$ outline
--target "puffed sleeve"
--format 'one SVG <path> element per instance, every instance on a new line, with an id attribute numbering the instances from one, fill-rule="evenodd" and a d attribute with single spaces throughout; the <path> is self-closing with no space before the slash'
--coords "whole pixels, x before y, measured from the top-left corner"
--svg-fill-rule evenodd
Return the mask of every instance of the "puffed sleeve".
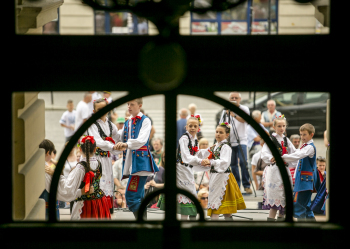
<path id="1" fill-rule="evenodd" d="M 281 157 L 284 159 L 284 161 L 288 163 L 299 160 L 309 156 L 309 157 L 313 157 L 314 153 L 315 152 L 313 147 L 311 146 L 307 146 L 301 149 L 296 150 L 294 153 L 290 154 L 286 154 Z"/>
<path id="2" fill-rule="evenodd" d="M 261 159 L 266 163 L 271 164 L 271 160 L 273 157 L 272 153 L 271 152 L 266 143 L 264 143 L 261 153 Z"/>
<path id="3" fill-rule="evenodd" d="M 295 153 L 297 150 L 289 139 L 290 138 L 287 138 L 288 146 L 288 150 L 289 154 Z M 293 168 L 295 168 L 297 166 L 298 162 L 298 160 L 296 160 L 288 163 L 288 167 Z"/>
<path id="4" fill-rule="evenodd" d="M 230 165 L 231 161 L 231 159 L 232 149 L 226 144 L 222 146 L 220 153 L 220 159 L 212 159 L 210 160 L 211 164 L 217 172 L 221 173 L 225 172 Z"/>
<path id="5" fill-rule="evenodd" d="M 106 151 L 112 151 L 113 149 L 114 144 L 112 142 L 106 141 L 101 138 L 99 133 L 98 130 L 97 126 L 93 124 L 88 129 L 88 134 L 91 136 L 93 136 L 95 141 L 96 141 L 96 146 L 100 148 L 101 150 Z"/>
<path id="6" fill-rule="evenodd" d="M 149 118 L 145 118 L 142 123 L 141 129 L 140 129 L 138 137 L 134 139 L 129 138 L 127 142 L 128 148 L 128 149 L 132 150 L 136 150 L 140 148 L 146 144 L 149 138 L 152 126 Z"/>
<path id="7" fill-rule="evenodd" d="M 118 143 L 121 139 L 120 138 L 122 133 L 118 131 L 118 130 L 115 124 L 112 123 L 112 139 L 116 142 L 114 143 Z M 109 152 L 112 153 L 110 154 L 117 155 L 123 152 L 124 151 L 114 150 L 112 149 L 113 150 Z M 122 130 L 125 128 L 121 129 Z M 114 145 L 113 143 L 112 145 Z"/>
<path id="8" fill-rule="evenodd" d="M 81 190 L 79 189 L 80 185 L 84 178 L 85 174 L 85 172 L 84 167 L 79 164 L 77 164 L 77 166 L 71 171 L 67 177 L 62 176 L 60 178 L 57 195 L 57 199 L 63 201 L 72 201 L 76 198 L 81 196 Z"/>

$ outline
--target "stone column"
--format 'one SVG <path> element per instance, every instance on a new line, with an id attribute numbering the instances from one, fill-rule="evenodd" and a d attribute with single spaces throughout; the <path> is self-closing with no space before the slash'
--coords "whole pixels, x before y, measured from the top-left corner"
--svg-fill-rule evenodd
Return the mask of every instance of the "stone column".
<path id="1" fill-rule="evenodd" d="M 12 94 L 12 153 L 13 201 L 13 220 L 45 220 L 45 201 L 39 197 L 45 188 L 45 173 L 44 169 L 45 159 L 45 153 L 44 149 L 39 149 L 39 145 L 45 137 L 45 104 L 43 100 L 38 99 L 38 92 L 18 92 Z"/>

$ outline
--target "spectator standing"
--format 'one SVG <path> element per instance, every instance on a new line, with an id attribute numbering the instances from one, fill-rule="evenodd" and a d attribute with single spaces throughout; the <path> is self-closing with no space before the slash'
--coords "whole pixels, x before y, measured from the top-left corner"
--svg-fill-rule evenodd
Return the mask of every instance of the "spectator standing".
<path id="1" fill-rule="evenodd" d="M 152 154 L 154 159 L 158 158 L 159 160 L 157 165 L 159 165 L 159 164 L 162 159 L 161 159 L 163 152 L 162 150 L 163 146 L 163 140 L 160 138 L 155 138 L 153 141 L 153 142 L 152 146 L 153 144 L 154 151 L 152 151 Z"/>
<path id="2" fill-rule="evenodd" d="M 123 117 L 118 117 L 116 124 L 117 129 L 120 130 L 123 128 L 125 120 Z"/>
<path id="3" fill-rule="evenodd" d="M 261 137 L 255 130 L 252 126 L 248 124 L 247 127 L 247 136 L 248 142 L 247 146 L 248 154 L 248 166 L 250 174 L 252 175 L 252 168 L 251 163 L 253 155 L 257 153 L 261 148 L 260 141 L 261 141 Z M 266 132 L 269 136 L 269 133 L 267 129 L 261 124 L 261 111 L 255 109 L 252 113 L 252 117 Z"/>
<path id="4" fill-rule="evenodd" d="M 297 149 L 298 149 L 300 145 L 300 136 L 298 134 L 294 134 L 290 136 L 290 140 L 294 146 L 296 150 Z"/>
<path id="5" fill-rule="evenodd" d="M 199 190 L 203 189 L 204 188 L 208 190 L 209 189 L 209 185 L 210 173 L 207 171 L 195 171 L 194 174 L 196 189 Z M 207 139 L 205 138 L 201 138 L 198 143 L 198 144 L 199 149 L 208 149 L 209 147 L 209 143 Z"/>
<path id="6" fill-rule="evenodd" d="M 176 145 L 178 148 L 178 142 L 181 136 L 186 132 L 186 128 L 185 128 L 187 120 L 188 112 L 188 110 L 184 108 L 183 107 L 180 111 L 179 116 L 180 114 L 180 118 L 181 119 L 177 120 L 177 145 Z"/>
<path id="7" fill-rule="evenodd" d="M 68 100 L 67 103 L 67 111 L 64 112 L 59 122 L 60 122 L 61 126 L 64 127 L 65 142 L 68 142 L 73 135 L 75 130 L 75 122 L 76 112 L 74 109 L 74 105 L 72 100 Z"/>
<path id="8" fill-rule="evenodd" d="M 264 140 L 262 139 L 261 138 L 260 143 L 261 147 L 259 151 L 255 154 L 253 155 L 251 163 L 252 169 L 252 173 L 253 179 L 255 183 L 256 189 L 260 190 L 264 190 L 264 188 L 262 182 L 262 176 L 265 168 L 268 164 L 264 162 L 261 158 L 261 149 L 264 144 Z"/>
<path id="9" fill-rule="evenodd" d="M 273 120 L 277 117 L 275 116 L 279 117 L 281 114 L 280 112 L 276 110 L 276 103 L 273 99 L 267 101 L 267 110 L 262 113 L 261 122 L 269 131 L 270 135 L 273 131 L 274 133 L 273 126 Z"/>
<path id="10" fill-rule="evenodd" d="M 323 178 L 326 176 L 326 161 L 325 157 L 320 156 L 316 158 L 317 165 L 316 163 L 317 168 L 320 172 Z M 320 176 L 321 182 L 321 184 L 323 180 Z"/>
<path id="11" fill-rule="evenodd" d="M 242 118 L 233 112 L 228 113 L 228 110 L 223 110 L 219 123 L 227 122 L 231 125 L 229 139 L 230 144 L 232 149 L 231 162 L 230 167 L 231 165 L 232 172 L 236 180 L 239 188 L 241 184 L 241 180 L 245 191 L 249 194 L 252 194 L 252 191 L 250 187 L 249 174 L 248 169 L 246 169 L 247 161 L 247 147 L 248 141 L 246 131 L 247 133 L 247 122 Z M 241 94 L 237 92 L 231 92 L 229 95 L 229 101 L 234 104 L 249 115 L 251 114 L 248 107 L 240 104 L 241 100 Z M 238 166 L 238 158 L 241 169 L 242 179 L 240 176 Z M 238 142 L 234 130 L 237 130 L 237 135 L 240 141 Z M 243 155 L 242 153 L 239 147 L 242 147 Z"/>
<path id="12" fill-rule="evenodd" d="M 89 110 L 89 118 L 93 113 L 93 108 L 94 110 L 93 103 L 94 101 L 98 99 L 101 99 L 102 98 L 100 94 L 96 91 L 89 91 L 90 94 L 91 92 L 91 100 L 88 104 Z"/>
<path id="13" fill-rule="evenodd" d="M 90 103 L 92 98 L 92 96 L 90 93 L 86 93 L 84 96 L 83 100 L 81 100 L 78 104 L 76 108 L 75 126 L 75 130 L 76 132 L 79 128 L 90 116 L 88 103 Z"/>

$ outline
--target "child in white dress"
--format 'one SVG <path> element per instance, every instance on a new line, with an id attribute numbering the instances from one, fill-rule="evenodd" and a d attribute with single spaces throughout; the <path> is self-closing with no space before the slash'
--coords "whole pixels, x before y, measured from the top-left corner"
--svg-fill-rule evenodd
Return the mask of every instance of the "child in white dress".
<path id="1" fill-rule="evenodd" d="M 275 217 L 278 210 L 279 212 L 277 220 L 283 220 L 284 218 L 286 201 L 285 198 L 285 193 L 282 178 L 280 172 L 273 156 L 266 143 L 263 146 L 261 153 L 261 158 L 264 162 L 270 164 L 265 167 L 262 180 L 264 185 L 263 205 L 263 209 L 270 210 L 269 215 L 267 219 L 269 221 L 275 221 Z M 289 139 L 283 134 L 286 131 L 287 123 L 285 118 L 283 114 L 282 116 L 276 117 L 273 123 L 273 127 L 276 132 L 272 133 L 271 138 L 275 145 L 279 151 L 281 156 L 285 154 L 291 153 L 295 152 L 295 148 Z M 288 168 L 295 168 L 298 161 L 285 164 Z M 293 188 L 292 183 L 292 177 L 290 171 L 291 170 L 287 170 L 290 182 L 291 182 L 291 188 Z"/>

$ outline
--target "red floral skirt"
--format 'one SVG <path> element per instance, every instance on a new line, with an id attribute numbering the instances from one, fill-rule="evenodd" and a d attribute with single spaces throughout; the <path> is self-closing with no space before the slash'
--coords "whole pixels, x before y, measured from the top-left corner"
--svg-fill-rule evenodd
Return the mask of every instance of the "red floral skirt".
<path id="1" fill-rule="evenodd" d="M 105 196 L 100 199 L 88 200 L 84 200 L 84 205 L 82 209 L 82 212 L 80 216 L 81 218 L 98 219 L 111 219 L 110 210 L 111 202 Z"/>

